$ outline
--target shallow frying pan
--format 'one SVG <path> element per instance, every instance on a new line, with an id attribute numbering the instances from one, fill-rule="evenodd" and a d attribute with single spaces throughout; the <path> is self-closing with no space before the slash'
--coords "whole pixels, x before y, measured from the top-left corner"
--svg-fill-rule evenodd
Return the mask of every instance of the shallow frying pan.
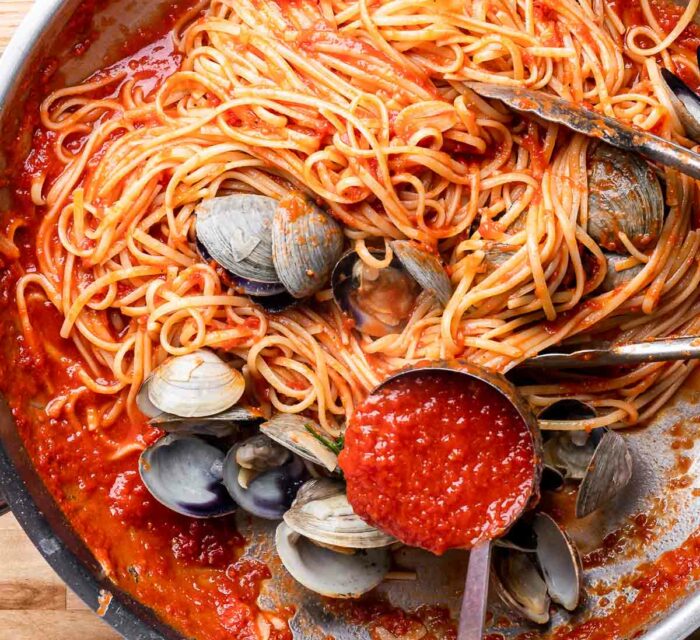
<path id="1" fill-rule="evenodd" d="M 71 529 L 35 471 L 25 451 L 6 403 L 0 401 L 0 504 L 3 496 L 38 549 L 66 583 L 95 610 L 102 589 L 115 595 L 103 618 L 129 640 L 181 639 L 181 635 L 161 624 L 145 607 L 117 589 L 101 574 L 99 565 Z M 124 40 L 123 28 L 130 32 L 156 19 L 166 2 L 162 0 L 106 0 L 96 15 L 94 26 L 97 37 L 85 55 L 77 59 L 69 54 L 73 41 L 62 29 L 78 6 L 80 0 L 38 0 L 14 38 L 0 64 L 0 171 L 14 160 L 6 155 L 15 136 L 28 92 L 37 75 L 33 73 L 36 63 L 48 54 L 58 59 L 63 83 L 76 83 L 98 68 L 115 61 L 117 55 L 110 55 Z M 692 488 L 670 492 L 665 489 L 676 459 L 667 430 L 682 418 L 696 415 L 700 393 L 687 388 L 646 429 L 627 436 L 635 461 L 635 475 L 629 486 L 609 508 L 586 519 L 585 528 L 575 523 L 568 529 L 584 552 L 596 546 L 605 533 L 622 525 L 627 515 L 646 510 L 655 497 L 665 495 L 667 509 L 659 515 L 658 537 L 620 562 L 587 571 L 588 581 L 629 575 L 640 562 L 655 558 L 664 550 L 674 548 L 700 526 L 700 498 L 692 496 Z M 385 584 L 380 588 L 395 605 L 411 608 L 426 604 L 445 604 L 456 614 L 459 606 L 467 559 L 466 552 L 449 553 L 438 559 L 416 551 L 406 561 L 418 569 L 418 582 Z M 369 631 L 328 615 L 318 598 L 300 588 L 290 590 L 272 580 L 272 593 L 282 603 L 296 605 L 299 613 L 293 623 L 296 638 L 314 640 L 330 635 L 340 640 L 368 640 Z M 688 597 L 669 606 L 641 630 L 643 640 L 680 640 L 700 625 L 700 591 L 692 593 Z M 243 531 L 255 541 L 248 553 L 264 555 L 274 528 L 262 524 L 256 531 Z M 0 211 L 11 206 L 9 191 L 0 189 Z M 494 618 L 499 619 L 507 613 L 493 603 Z M 597 608 L 595 598 L 587 603 L 588 610 Z M 586 612 L 575 612 L 573 623 Z M 607 596 L 612 602 L 618 594 L 614 591 Z M 554 623 L 568 621 L 559 614 Z"/>

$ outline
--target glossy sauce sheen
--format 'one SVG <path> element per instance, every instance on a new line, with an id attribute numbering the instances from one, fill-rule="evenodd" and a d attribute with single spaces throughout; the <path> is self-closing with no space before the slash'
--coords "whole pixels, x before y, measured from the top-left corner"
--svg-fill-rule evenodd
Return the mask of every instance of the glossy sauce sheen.
<path id="1" fill-rule="evenodd" d="M 339 458 L 347 481 L 349 501 L 358 514 L 407 544 L 424 548 L 439 554 L 450 548 L 468 548 L 501 532 L 525 506 L 532 490 L 534 455 L 532 440 L 524 420 L 502 394 L 485 383 L 453 373 L 438 371 L 407 376 L 389 383 L 370 396 L 357 408 L 346 433 L 345 447 Z"/>

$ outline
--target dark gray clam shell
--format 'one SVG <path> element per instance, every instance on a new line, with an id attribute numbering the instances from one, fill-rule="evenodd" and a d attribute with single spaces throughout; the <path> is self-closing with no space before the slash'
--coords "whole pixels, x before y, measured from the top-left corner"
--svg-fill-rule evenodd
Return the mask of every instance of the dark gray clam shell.
<path id="1" fill-rule="evenodd" d="M 440 260 L 434 255 L 422 249 L 410 241 L 396 240 L 389 244 L 402 265 L 420 286 L 424 290 L 430 292 L 442 306 L 446 306 L 452 295 L 452 286 L 449 278 Z"/>
<path id="2" fill-rule="evenodd" d="M 148 423 L 171 433 L 192 434 L 223 438 L 235 435 L 243 428 L 263 421 L 263 415 L 259 410 L 243 405 L 236 405 L 225 411 L 205 418 L 191 419 L 184 419 L 170 414 L 162 413 L 152 418 Z"/>
<path id="3" fill-rule="evenodd" d="M 291 193 L 280 201 L 273 218 L 272 231 L 272 257 L 278 278 L 292 297 L 299 299 L 308 297 L 322 288 L 326 283 L 343 250 L 344 236 L 340 225 L 327 213 L 298 193 Z"/>
<path id="4" fill-rule="evenodd" d="M 536 539 L 536 551 L 537 559 L 551 599 L 569 611 L 573 611 L 579 604 L 583 587 L 583 572 L 581 559 L 578 550 L 573 542 L 569 537 L 548 514 L 540 512 L 535 515 L 532 526 Z"/>
<path id="5" fill-rule="evenodd" d="M 272 227 L 274 214 L 277 207 L 277 201 L 270 197 L 247 194 L 237 194 L 229 196 L 219 197 L 202 202 L 197 209 L 196 237 L 210 257 L 226 270 L 237 277 L 253 283 L 280 284 L 272 257 Z"/>
<path id="6" fill-rule="evenodd" d="M 603 506 L 615 497 L 631 480 L 633 469 L 633 463 L 631 454 L 623 437 L 619 434 L 611 430 L 605 433 L 597 446 L 588 466 L 587 470 L 579 488 L 575 510 L 577 518 L 583 518 Z"/>
<path id="7" fill-rule="evenodd" d="M 675 74 L 667 69 L 661 68 L 661 74 L 666 84 L 668 90 L 667 92 L 675 111 L 684 128 L 687 135 L 696 141 L 700 141 L 700 97 L 680 78 Z"/>
<path id="8" fill-rule="evenodd" d="M 251 480 L 246 489 L 239 482 L 239 475 L 241 468 L 236 459 L 237 450 L 248 441 L 244 441 L 234 446 L 227 454 L 223 467 L 223 483 L 240 508 L 253 515 L 264 519 L 275 520 L 280 520 L 292 504 L 299 488 L 308 477 L 305 465 L 297 456 L 291 454 L 285 458 L 285 463 L 261 472 Z M 271 446 L 278 447 L 272 440 L 267 439 Z M 266 438 L 266 436 L 257 435 L 253 438 Z"/>
<path id="9" fill-rule="evenodd" d="M 628 259 L 629 255 L 621 255 L 606 252 L 605 256 L 607 264 L 607 271 L 606 276 L 599 288 L 604 291 L 612 291 L 628 282 L 637 275 L 643 268 L 645 264 L 639 264 L 621 271 L 616 271 L 615 266 L 621 262 Z"/>
<path id="10" fill-rule="evenodd" d="M 225 515 L 235 511 L 236 505 L 221 482 L 224 453 L 217 448 L 197 437 L 169 434 L 160 439 L 142 452 L 139 461 L 139 471 L 145 486 L 154 498 L 173 511 L 194 518 L 205 518 Z"/>
<path id="11" fill-rule="evenodd" d="M 635 247 L 640 250 L 655 246 L 662 228 L 664 216 L 664 198 L 658 178 L 649 164 L 636 154 L 611 147 L 604 144 L 598 144 L 588 160 L 588 233 L 598 244 L 607 250 L 624 254 L 628 251 L 618 238 L 618 232 L 624 232 Z"/>

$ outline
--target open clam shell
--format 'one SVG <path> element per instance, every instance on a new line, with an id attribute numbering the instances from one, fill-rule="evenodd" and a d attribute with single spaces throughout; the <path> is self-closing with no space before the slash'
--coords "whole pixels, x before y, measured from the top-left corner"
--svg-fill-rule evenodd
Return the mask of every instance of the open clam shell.
<path id="1" fill-rule="evenodd" d="M 390 568 L 390 554 L 386 548 L 364 549 L 351 554 L 339 553 L 327 548 L 321 547 L 296 532 L 285 523 L 281 523 L 277 529 L 275 539 L 277 552 L 283 564 L 292 577 L 308 589 L 329 598 L 356 598 L 378 586 L 383 580 Z"/>
<path id="2" fill-rule="evenodd" d="M 275 520 L 281 519 L 292 503 L 299 488 L 307 477 L 306 468 L 299 458 L 261 433 L 234 446 L 227 454 L 223 464 L 222 480 L 224 485 L 237 504 L 245 511 L 260 518 Z M 250 470 L 255 472 L 242 483 L 242 469 Z"/>
<path id="3" fill-rule="evenodd" d="M 236 510 L 236 504 L 221 483 L 224 453 L 217 448 L 196 437 L 168 434 L 142 452 L 139 461 L 139 471 L 145 486 L 154 498 L 173 511 L 193 518 L 205 518 L 226 515 Z"/>
<path id="4" fill-rule="evenodd" d="M 602 437 L 591 459 L 578 491 L 575 510 L 577 518 L 582 518 L 590 514 L 610 501 L 628 484 L 632 477 L 633 467 L 632 457 L 623 437 L 614 431 L 607 431 Z"/>
<path id="5" fill-rule="evenodd" d="M 324 479 L 314 479 L 308 481 L 301 487 L 291 508 L 284 515 L 284 522 L 297 533 L 318 543 L 349 549 L 367 549 L 385 547 L 393 544 L 396 540 L 365 522 L 355 514 L 347 499 L 343 484 L 334 480 Z"/>
<path id="6" fill-rule="evenodd" d="M 338 465 L 338 456 L 327 447 L 323 445 L 315 434 L 320 434 L 320 428 L 313 420 L 297 414 L 287 414 L 281 413 L 273 416 L 260 426 L 260 431 L 273 440 L 306 460 L 323 467 L 331 472 L 335 471 Z"/>
<path id="7" fill-rule="evenodd" d="M 278 278 L 294 298 L 302 298 L 310 296 L 324 286 L 343 249 L 344 237 L 340 225 L 328 214 L 299 193 L 291 192 L 279 202 L 274 214 L 272 228 L 272 256 Z"/>
<path id="8" fill-rule="evenodd" d="M 495 591 L 507 606 L 533 622 L 543 624 L 549 621 L 549 608 L 552 601 L 572 612 L 579 604 L 583 588 L 581 559 L 578 550 L 569 537 L 549 515 L 539 512 L 532 519 L 519 525 L 521 530 L 514 544 L 503 541 L 496 541 L 493 553 L 492 575 Z"/>
<path id="9" fill-rule="evenodd" d="M 376 269 L 365 264 L 354 250 L 348 250 L 340 259 L 332 272 L 331 283 L 334 298 L 339 307 L 352 319 L 357 329 L 363 333 L 375 337 L 380 337 L 401 332 L 406 325 L 421 290 L 417 283 L 396 258 L 385 269 Z M 383 253 L 372 249 L 370 253 L 378 258 L 383 257 Z"/>
<path id="10" fill-rule="evenodd" d="M 518 613 L 527 619 L 539 624 L 545 624 L 550 620 L 549 609 L 551 600 L 547 590 L 547 586 L 535 564 L 527 553 L 510 549 L 493 548 L 492 580 L 494 590 L 507 607 Z"/>
<path id="11" fill-rule="evenodd" d="M 173 414 L 161 413 L 150 419 L 148 423 L 171 433 L 194 434 L 222 438 L 232 436 L 240 432 L 242 428 L 253 425 L 263 420 L 262 412 L 252 407 L 241 405 L 236 405 L 220 413 L 200 418 L 182 418 Z"/>

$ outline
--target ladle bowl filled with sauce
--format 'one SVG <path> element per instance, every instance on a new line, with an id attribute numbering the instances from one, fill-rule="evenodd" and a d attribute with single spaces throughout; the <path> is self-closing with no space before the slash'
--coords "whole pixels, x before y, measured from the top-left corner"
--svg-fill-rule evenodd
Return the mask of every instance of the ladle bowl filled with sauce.
<path id="1" fill-rule="evenodd" d="M 347 483 L 348 500 L 359 516 L 407 544 L 441 554 L 451 548 L 469 549 L 480 542 L 500 536 L 530 506 L 537 502 L 541 469 L 541 441 L 535 418 L 521 400 L 516 390 L 505 379 L 461 362 L 432 364 L 407 370 L 387 379 L 357 407 L 345 433 L 345 446 L 338 459 Z"/>

